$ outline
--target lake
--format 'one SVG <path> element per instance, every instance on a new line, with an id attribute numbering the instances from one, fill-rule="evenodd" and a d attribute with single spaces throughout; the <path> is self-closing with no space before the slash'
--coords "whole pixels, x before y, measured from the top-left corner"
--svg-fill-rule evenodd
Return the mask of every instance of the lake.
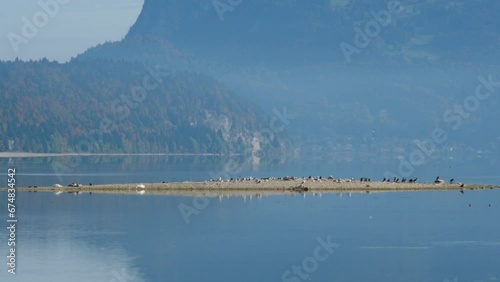
<path id="1" fill-rule="evenodd" d="M 0 275 L 2 281 L 229 281 L 495 281 L 500 281 L 500 223 L 500 190 L 481 190 L 420 192 L 295 194 L 275 196 L 256 195 L 243 197 L 187 197 L 155 195 L 84 194 L 80 195 L 18 192 L 16 204 L 18 221 L 16 227 L 17 267 L 15 276 L 7 274 L 7 232 L 2 232 L 0 247 L 4 260 Z M 193 161 L 192 157 L 175 158 L 137 156 L 113 158 L 102 162 L 88 157 L 72 170 L 56 176 L 51 165 L 53 158 L 0 160 L 3 167 L 16 167 L 19 186 L 77 182 L 109 183 L 175 181 L 210 178 L 210 172 L 218 173 L 228 167 L 226 162 L 206 160 Z M 246 175 L 336 174 L 342 177 L 359 176 L 360 171 L 375 179 L 393 164 L 377 166 L 361 163 L 331 164 L 320 162 L 307 164 L 291 163 L 268 163 L 257 167 L 244 165 L 228 170 Z M 486 183 L 499 184 L 493 168 L 478 168 L 478 163 L 448 165 L 439 172 L 441 176 Z M 0 218 L 7 227 L 7 192 L 0 192 L 1 207 Z M 439 164 L 432 164 L 419 171 L 418 176 L 432 180 Z"/>
<path id="2" fill-rule="evenodd" d="M 51 186 L 56 183 L 64 185 L 75 182 L 84 184 L 135 183 L 142 182 L 146 183 L 168 181 L 185 181 L 206 180 L 222 176 L 227 178 L 245 176 L 263 177 L 292 175 L 297 176 L 321 175 L 325 176 L 332 175 L 338 178 L 353 178 L 368 177 L 374 180 L 382 180 L 386 173 L 398 174 L 399 161 L 392 159 L 382 159 L 375 157 L 352 161 L 350 156 L 338 159 L 317 157 L 313 156 L 308 159 L 301 158 L 292 160 L 272 159 L 256 161 L 252 158 L 237 156 L 233 157 L 209 156 L 196 156 L 133 155 L 129 156 L 92 156 L 70 157 L 22 158 L 0 158 L 0 167 L 4 173 L 0 173 L 0 187 L 5 187 L 7 177 L 6 173 L 9 166 L 17 169 L 17 177 L 16 182 L 18 187 L 38 186 Z M 421 182 L 431 182 L 438 176 L 446 180 L 453 178 L 458 182 L 485 184 L 500 184 L 500 176 L 499 172 L 500 162 L 495 155 L 490 158 L 479 157 L 475 158 L 462 158 L 458 160 L 444 159 L 430 161 L 423 165 L 414 167 L 414 172 L 408 175 L 400 175 L 409 178 L 417 177 Z"/>

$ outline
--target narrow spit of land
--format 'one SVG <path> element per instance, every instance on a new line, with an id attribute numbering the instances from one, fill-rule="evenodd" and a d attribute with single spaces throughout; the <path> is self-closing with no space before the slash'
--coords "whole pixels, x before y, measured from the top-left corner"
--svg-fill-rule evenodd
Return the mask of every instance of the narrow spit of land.
<path id="1" fill-rule="evenodd" d="M 319 180 L 312 180 L 301 178 L 296 178 L 287 180 L 279 179 L 264 179 L 242 180 L 234 180 L 187 182 L 153 183 L 145 183 L 93 185 L 80 185 L 76 187 L 62 186 L 64 187 L 44 187 L 18 188 L 19 191 L 38 192 L 56 192 L 83 193 L 87 192 L 104 193 L 134 193 L 183 195 L 189 195 L 202 194 L 206 195 L 231 194 L 271 194 L 337 192 L 367 192 L 416 191 L 439 190 L 454 190 L 493 189 L 500 188 L 499 185 L 459 184 L 411 183 L 405 183 L 374 181 L 369 182 L 349 179 L 350 180 L 331 180 L 327 179 Z"/>

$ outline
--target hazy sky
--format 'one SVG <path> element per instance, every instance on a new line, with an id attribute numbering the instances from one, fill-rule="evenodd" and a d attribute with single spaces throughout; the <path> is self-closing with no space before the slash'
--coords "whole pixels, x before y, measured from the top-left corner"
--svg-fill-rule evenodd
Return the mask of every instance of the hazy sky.
<path id="1" fill-rule="evenodd" d="M 144 0 L 14 0 L 0 0 L 0 60 L 12 60 L 17 57 L 23 60 L 46 58 L 63 62 L 68 60 L 83 52 L 88 48 L 107 41 L 115 41 L 123 38 L 140 13 Z M 53 4 L 44 9 L 40 3 Z M 35 30 L 29 28 L 32 24 Z"/>

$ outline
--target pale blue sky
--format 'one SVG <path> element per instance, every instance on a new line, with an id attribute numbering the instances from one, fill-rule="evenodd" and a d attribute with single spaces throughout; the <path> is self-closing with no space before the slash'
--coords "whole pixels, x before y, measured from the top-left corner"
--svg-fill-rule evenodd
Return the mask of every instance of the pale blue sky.
<path id="1" fill-rule="evenodd" d="M 65 62 L 83 52 L 88 48 L 107 41 L 115 41 L 123 38 L 140 13 L 144 0 L 56 0 L 18 0 L 0 0 L 0 60 L 12 60 L 17 57 L 23 60 L 46 58 Z M 34 25 L 38 30 L 32 38 L 28 38 L 31 34 L 23 33 L 24 17 L 34 24 L 33 17 L 38 15 L 38 25 Z M 48 3 L 57 3 L 59 11 L 50 15 L 40 6 L 39 2 Z M 19 38 L 18 44 L 12 44 L 10 38 Z"/>

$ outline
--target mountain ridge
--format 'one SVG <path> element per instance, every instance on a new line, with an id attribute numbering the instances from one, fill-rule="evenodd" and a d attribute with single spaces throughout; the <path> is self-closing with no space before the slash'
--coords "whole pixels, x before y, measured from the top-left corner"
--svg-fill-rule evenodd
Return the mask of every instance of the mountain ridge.
<path id="1" fill-rule="evenodd" d="M 145 0 L 143 10 L 123 41 L 101 44 L 76 57 L 73 62 L 111 61 L 166 65 L 172 72 L 187 71 L 211 76 L 231 89 L 233 94 L 249 101 L 265 112 L 285 107 L 298 116 L 287 128 L 298 147 L 304 151 L 316 150 L 320 155 L 336 157 L 331 148 L 350 146 L 369 148 L 393 148 L 395 155 L 400 155 L 402 150 L 411 150 L 415 141 L 426 137 L 435 127 L 446 125 L 442 114 L 469 96 L 477 85 L 477 75 L 500 74 L 500 38 L 496 29 L 500 20 L 496 15 L 500 10 L 500 4 L 487 0 L 470 1 L 400 0 L 398 13 L 389 11 L 388 5 L 396 1 L 375 0 L 287 1 L 259 0 L 251 1 L 210 1 L 194 0 L 178 1 Z M 461 149 L 476 152 L 500 143 L 497 126 L 493 121 L 498 112 L 497 102 L 493 96 L 469 119 L 463 122 L 476 134 L 482 134 L 485 138 L 479 139 L 464 131 L 450 131 L 450 138 L 443 148 Z M 344 43 L 357 48 L 348 61 L 340 46 Z M 391 23 L 385 24 L 375 15 L 391 14 Z M 217 11 L 213 3 L 219 3 L 222 10 Z"/>
<path id="2" fill-rule="evenodd" d="M 417 2 L 412 0 L 390 1 L 379 0 L 311 1 L 275 1 L 269 0 L 241 1 L 209 1 L 195 0 L 177 1 L 145 0 L 142 11 L 123 41 L 139 37 L 155 37 L 168 42 L 177 48 L 201 59 L 237 64 L 297 65 L 308 59 L 313 64 L 325 62 L 347 64 L 368 61 L 380 64 L 400 61 L 406 64 L 423 63 L 468 61 L 485 63 L 493 60 L 498 63 L 497 55 L 500 38 L 492 32 L 500 21 L 495 15 L 500 11 L 500 4 L 488 0 L 474 1 L 459 0 L 449 1 L 426 0 Z M 366 26 L 378 21 L 374 15 L 390 12 L 391 18 L 387 25 L 382 25 L 355 61 L 349 63 L 341 49 L 342 44 L 354 45 L 357 28 L 367 34 Z"/>

